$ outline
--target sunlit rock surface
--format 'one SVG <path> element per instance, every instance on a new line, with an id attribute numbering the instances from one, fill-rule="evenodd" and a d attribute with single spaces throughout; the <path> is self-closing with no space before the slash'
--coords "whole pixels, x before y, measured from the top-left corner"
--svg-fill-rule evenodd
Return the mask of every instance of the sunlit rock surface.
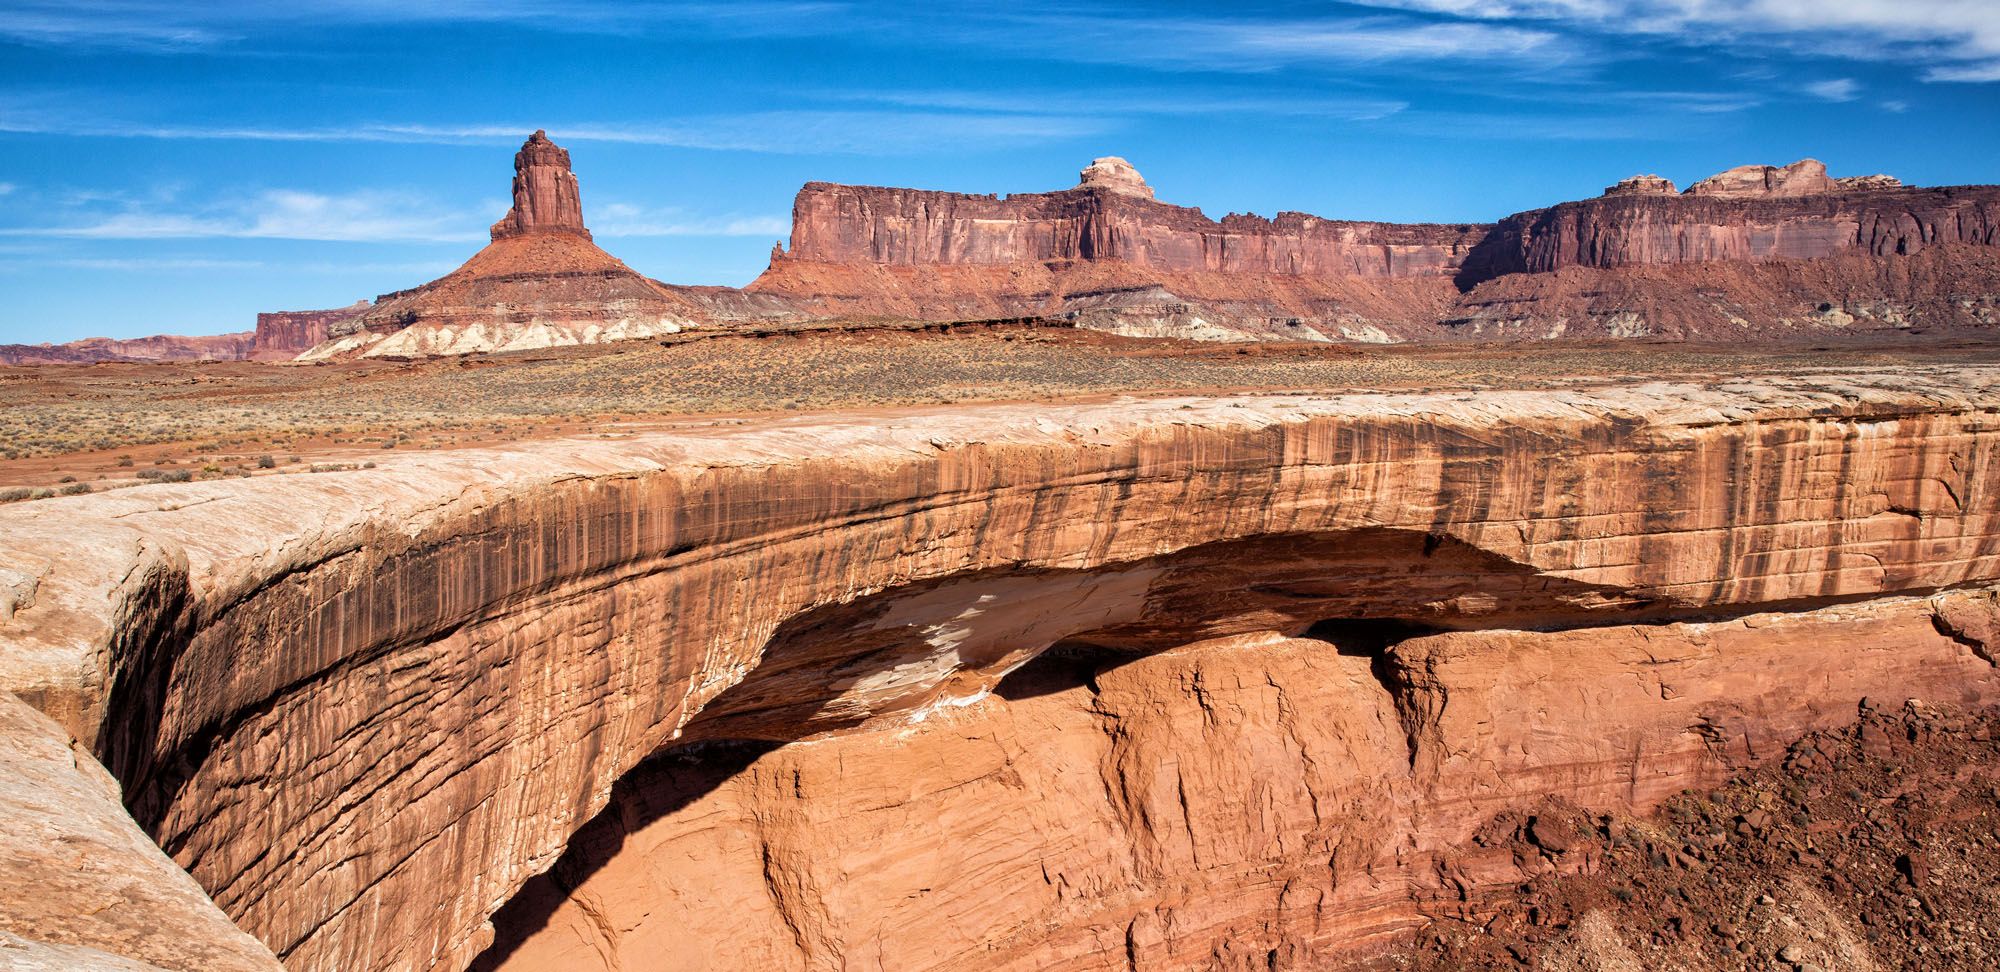
<path id="1" fill-rule="evenodd" d="M 298 970 L 464 969 L 491 944 L 490 918 L 554 863 L 649 756 L 750 740 L 801 771 L 793 797 L 771 794 L 772 873 L 789 900 L 728 915 L 752 955 L 824 968 L 827 954 L 914 948 L 904 878 L 936 872 L 927 920 L 940 950 L 1091 966 L 1107 954 L 1138 954 L 1147 969 L 1199 968 L 1222 940 L 1269 944 L 1223 964 L 1371 947 L 1425 909 L 1468 907 L 1509 872 L 1472 860 L 1425 869 L 1426 854 L 1517 794 L 1553 792 L 1585 804 L 1639 805 L 1842 711 L 1856 694 L 1986 692 L 1985 601 L 1933 603 L 1933 591 L 2000 580 L 2000 370 L 1972 366 L 1536 391 L 1122 399 L 1093 404 L 956 407 L 702 423 L 623 440 L 579 439 L 389 457 L 370 470 L 142 487 L 0 507 L 0 686 L 44 712 L 110 768 L 135 819 L 235 922 Z M 928 793 L 978 764 L 942 727 L 964 726 L 991 760 L 1026 749 L 1043 762 L 1021 784 L 983 783 L 991 808 L 1031 804 L 973 867 L 946 868 L 926 847 L 972 822 Z M 831 745 L 878 764 L 856 779 L 907 779 L 912 830 L 816 831 L 805 824 L 851 803 L 811 754 Z M 1110 669 L 1034 695 L 1007 681 L 1052 648 Z M 786 945 L 771 915 L 810 905 L 821 940 Z M 980 903 L 1039 871 L 1023 854 L 1054 847 L 1042 887 Z M 656 928 L 712 928 L 725 918 L 662 907 Z M 839 840 L 855 866 L 800 860 L 818 839 Z M 34 907 L 90 915 L 94 891 L 38 899 Z M 740 844 L 704 846 L 721 873 L 745 875 Z M 784 778 L 758 771 L 711 794 L 722 801 Z M 58 942 L 138 955 L 115 935 Z M 909 875 L 862 873 L 869 854 L 906 864 Z M 889 771 L 895 752 L 947 762 Z M 1077 806 L 1076 835 L 1046 814 Z M 1299 881 L 1258 883 L 1267 865 Z"/>

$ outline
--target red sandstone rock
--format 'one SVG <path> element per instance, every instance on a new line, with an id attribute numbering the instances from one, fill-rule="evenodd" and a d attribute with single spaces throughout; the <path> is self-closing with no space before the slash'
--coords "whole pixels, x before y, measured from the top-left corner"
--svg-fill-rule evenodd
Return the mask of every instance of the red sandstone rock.
<path id="1" fill-rule="evenodd" d="M 1843 177 L 1833 180 L 1840 191 L 1870 191 L 1903 187 L 1902 181 L 1889 175 L 1876 174 L 1863 176 Z"/>
<path id="2" fill-rule="evenodd" d="M 1237 340 L 1429 340 L 1473 331 L 1457 325 L 1489 319 L 1481 286 L 1502 279 L 1510 292 L 1534 294 L 1556 285 L 1511 278 L 1553 274 L 1569 267 L 1670 267 L 1691 279 L 1759 278 L 1799 284 L 1788 289 L 1759 284 L 1709 295 L 1731 311 L 1676 316 L 1698 288 L 1578 315 L 1569 303 L 1517 298 L 1507 309 L 1508 335 L 1539 338 L 1599 334 L 1741 339 L 1747 326 L 1757 334 L 1783 335 L 1845 327 L 1983 326 L 2000 320 L 2000 294 L 1978 276 L 1961 281 L 1899 266 L 1895 259 L 1942 247 L 2000 245 L 2000 188 L 1903 189 L 1884 176 L 1832 183 L 1817 162 L 1733 170 L 1679 196 L 1659 177 L 1634 177 L 1608 189 L 1605 196 L 1513 216 L 1496 225 L 1405 225 L 1333 221 L 1289 212 L 1272 219 L 1232 215 L 1216 222 L 1193 210 L 1106 188 L 1115 184 L 1143 185 L 1135 173 L 1103 159 L 1074 191 L 999 197 L 813 183 L 802 189 L 795 204 L 793 243 L 750 288 L 817 314 L 930 318 L 1069 316 L 1084 326 L 1131 334 Z M 1823 287 L 1804 284 L 1828 275 L 1805 269 L 1766 274 L 1763 263 L 1829 260 L 1850 255 L 1867 259 L 1840 263 Z M 1628 285 L 1615 275 L 1598 289 L 1611 294 L 1655 285 L 1642 273 Z M 1921 287 L 1882 289 L 1877 280 L 1915 276 Z M 1983 264 L 1983 257 L 1953 257 L 1945 262 Z"/>
<path id="3" fill-rule="evenodd" d="M 1464 277 L 1474 284 L 1507 274 L 1552 272 L 1569 266 L 1616 267 L 1697 263 L 1743 264 L 1777 260 L 1817 260 L 1849 253 L 1877 257 L 1904 256 L 1939 245 L 2000 246 L 2000 187 L 1886 189 L 1847 193 L 1817 192 L 1809 195 L 1710 193 L 1679 196 L 1607 196 L 1511 216 L 1501 222 L 1466 263 Z M 1794 300 L 1814 303 L 1830 294 L 1798 293 Z"/>
<path id="4" fill-rule="evenodd" d="M 940 942 L 986 941 L 1024 956 L 1137 952 L 1171 969 L 1200 964 L 1205 942 L 1328 943 L 1406 928 L 1412 898 L 1374 842 L 1426 807 L 1419 833 L 1446 834 L 1552 777 L 1615 792 L 1621 760 L 1582 761 L 1594 742 L 1643 746 L 1641 797 L 1712 747 L 1684 718 L 1705 713 L 1762 739 L 1857 691 L 1980 689 L 1984 661 L 1922 603 L 1853 644 L 1828 633 L 1873 623 L 1858 613 L 1812 633 L 1755 620 L 1670 631 L 1636 622 L 1922 593 L 2000 579 L 2000 383 L 1989 368 L 1964 367 L 1528 392 L 1169 399 L 828 416 L 389 457 L 377 469 L 147 486 L 0 508 L 0 683 L 75 731 L 115 769 L 135 814 L 231 915 L 300 972 L 463 968 L 485 945 L 484 922 L 611 800 L 616 782 L 649 755 L 692 739 L 806 740 L 799 758 L 857 731 L 885 740 L 865 774 L 884 814 L 910 825 L 827 848 L 783 828 L 854 808 L 824 776 L 762 776 L 815 799 L 769 794 L 771 901 L 718 918 L 759 942 L 770 912 L 793 907 L 859 953 L 870 946 L 853 916 L 896 915 L 897 874 L 841 866 L 896 859 L 988 809 L 1006 810 L 1006 746 L 983 733 L 901 751 L 997 767 L 966 790 L 996 796 L 948 817 L 923 812 L 941 774 L 884 769 L 911 731 L 971 710 L 1011 669 L 1048 647 L 1146 656 L 1215 638 L 1317 629 L 1343 650 L 1257 669 L 1164 659 L 1104 678 L 1132 703 L 1082 715 L 1127 720 L 1133 735 L 1089 729 L 1113 761 L 1060 761 L 1047 773 L 1064 786 L 1147 826 L 1123 849 L 1087 823 L 1044 879 L 1009 834 L 1064 834 L 1054 798 L 999 820 L 989 858 L 961 842 L 941 845 L 954 877 L 921 913 Z M 1452 629 L 1402 680 L 1438 679 L 1461 694 L 1406 724 L 1326 695 L 1380 684 L 1365 627 L 1319 621 L 1385 617 Z M 1476 761 L 1437 761 L 1436 789 L 1357 773 L 1416 728 L 1418 744 L 1518 753 L 1547 742 L 1556 765 L 1514 761 L 1496 791 Z M 1437 874 L 1450 908 L 1516 865 L 1474 856 Z M 1535 730 L 1574 701 L 1595 735 L 1551 737 Z M 1108 845 L 1136 881 L 1114 886 L 1082 862 Z M 988 912 L 1061 918 L 989 940 Z M 1068 736 L 1030 739 L 1051 758 L 1073 756 Z M 879 948 L 906 947 L 916 933 L 884 923 Z M 1951 610 L 1956 631 L 1986 631 L 1975 611 Z M 1538 637 L 1523 628 L 1602 628 Z"/>
<path id="5" fill-rule="evenodd" d="M 810 970 L 857 962 L 892 969 L 1313 969 L 1367 956 L 1429 917 L 1478 913 L 1487 898 L 1555 865 L 1471 840 L 1491 820 L 1555 795 L 1584 813 L 1632 813 L 1776 755 L 1803 733 L 1845 722 L 1865 697 L 1980 704 L 2000 702 L 2000 674 L 1934 628 L 1932 613 L 1968 599 L 1955 593 L 1940 608 L 1914 598 L 1717 623 L 1608 627 L 1568 632 L 1484 631 L 1413 637 L 1371 658 L 1367 643 L 1258 634 L 1200 642 L 1142 658 L 1059 657 L 1021 671 L 995 695 L 890 732 L 855 734 L 707 763 L 670 757 L 637 770 L 559 864 L 497 918 L 500 945 L 475 970 Z M 1530 825 L 1531 840 L 1558 859 L 1573 842 L 1545 817 Z"/>
<path id="6" fill-rule="evenodd" d="M 367 312 L 373 306 L 368 300 L 363 299 L 347 307 L 328 310 L 266 312 L 257 314 L 255 337 L 249 357 L 258 360 L 288 360 L 328 339 L 333 326 Z"/>
<path id="7" fill-rule="evenodd" d="M 549 140 L 543 130 L 536 130 L 516 154 L 513 187 L 513 205 L 506 216 L 491 228 L 491 237 L 495 242 L 508 237 L 537 232 L 561 232 L 591 238 L 583 220 L 578 180 L 571 170 L 569 153 Z"/>
<path id="8" fill-rule="evenodd" d="M 638 273 L 596 245 L 584 227 L 577 180 L 570 170 L 568 153 L 537 130 L 515 157 L 514 208 L 492 229 L 492 242 L 452 273 L 421 286 L 380 296 L 372 308 L 328 322 L 326 340 L 299 356 L 305 360 L 351 357 L 416 356 L 527 349 L 654 337 L 737 313 L 754 317 L 759 308 L 739 309 L 726 301 L 661 284 Z"/>

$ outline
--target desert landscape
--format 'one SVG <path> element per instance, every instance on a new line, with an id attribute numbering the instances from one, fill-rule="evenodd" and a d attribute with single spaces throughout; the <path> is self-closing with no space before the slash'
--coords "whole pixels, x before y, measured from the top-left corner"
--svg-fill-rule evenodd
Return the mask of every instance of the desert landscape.
<path id="1" fill-rule="evenodd" d="M 563 14 L 308 8 L 0 12 L 0 47 L 79 73 L 174 83 L 165 65 L 215 61 L 191 105 L 286 90 L 290 112 L 457 84 L 419 76 L 431 61 L 510 94 L 626 91 L 655 76 L 724 97 L 655 53 L 667 27 L 693 70 L 790 86 L 835 58 L 792 45 L 897 43 L 920 63 L 975 51 L 1032 75 L 1045 57 L 1095 77 L 1169 73 L 1181 87 L 1044 119 L 983 89 L 871 95 L 823 79 L 812 98 L 893 106 L 692 117 L 670 127 L 373 124 L 318 127 L 221 117 L 88 128 L 0 100 L 0 139 L 20 142 L 0 181 L 0 261 L 31 316 L 142 307 L 116 331 L 10 327 L 0 348 L 0 969 L 9 972 L 1009 972 L 1841 972 L 2000 968 L 2000 191 L 1980 151 L 1928 152 L 1917 181 L 1787 157 L 1606 180 L 1584 143 L 1617 126 L 1532 140 L 1527 177 L 1483 170 L 1465 222 L 1434 221 L 1452 187 L 1411 177 L 1366 189 L 1424 219 L 1206 212 L 1168 199 L 1315 188 L 1270 172 L 1330 164 L 1326 104 L 1259 101 L 1262 82 L 1409 93 L 1399 107 L 1338 108 L 1343 133 L 1379 125 L 1369 151 L 1435 142 L 1392 127 L 1434 111 L 1382 65 L 1445 47 L 1553 90 L 1609 85 L 1603 36 L 1685 74 L 1660 25 L 1729 33 L 1733 58 L 1876 60 L 1785 45 L 1870 31 L 1935 59 L 1920 84 L 1991 91 L 1984 33 L 1832 4 L 1832 27 L 1672 10 L 1631 32 L 1565 10 L 1357 4 L 1365 13 L 1010 14 L 1097 46 L 1022 58 L 1008 18 L 957 10 L 980 31 L 837 6 L 646 10 L 581 4 Z M 696 215 L 704 191 L 772 181 L 767 156 L 852 174 L 953 157 L 915 182 L 975 189 L 970 168 L 997 164 L 1045 188 L 1008 194 L 792 179 L 779 241 L 736 278 L 661 270 L 660 238 L 694 261 L 773 224 Z M 323 179 L 455 169 L 465 155 L 481 202 L 433 214 L 418 196 L 255 190 L 257 172 Z M 1852 109 L 1885 80 L 1799 83 L 1752 105 L 1663 90 L 1649 119 Z M 86 192 L 56 174 L 159 170 L 188 150 L 266 211 L 184 207 L 186 181 Z M 299 37 L 304 24 L 410 73 L 314 86 L 234 74 L 251 50 L 270 73 L 349 56 Z M 1271 140 L 1203 166 L 1186 119 L 1248 114 Z M 1069 183 L 1026 150 L 1118 105 Z M 158 295 L 80 289 L 63 273 L 154 274 Z M 1827 160 L 1874 160 L 1860 134 L 1816 126 Z M 1119 132 L 1160 153 L 1169 182 L 1106 150 Z M 1992 119 L 1943 97 L 1869 109 Z M 1158 61 L 1173 39 L 1249 61 Z M 187 240 L 243 240 L 255 257 L 174 252 Z M 339 259 L 282 263 L 298 240 L 348 247 Z M 442 260 L 368 262 L 395 238 Z M 190 307 L 163 280 L 219 280 Z M 949 140 L 990 138 L 1004 164 Z M 1449 145 L 1478 142 L 1454 110 Z"/>

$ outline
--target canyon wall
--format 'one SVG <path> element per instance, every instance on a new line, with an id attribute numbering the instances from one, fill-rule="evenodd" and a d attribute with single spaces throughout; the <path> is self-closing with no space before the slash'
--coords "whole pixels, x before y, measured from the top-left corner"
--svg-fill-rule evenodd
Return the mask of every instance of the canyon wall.
<path id="1" fill-rule="evenodd" d="M 1818 259 L 1850 253 L 1885 258 L 1953 244 L 1987 247 L 2000 245 L 2000 187 L 1947 187 L 1943 188 L 1897 188 L 1759 196 L 1733 195 L 1609 195 L 1508 217 L 1499 223 L 1467 262 L 1464 280 L 1474 284 L 1509 273 L 1547 273 L 1571 266 L 1607 268 L 1709 262 L 1751 262 Z"/>
<path id="2" fill-rule="evenodd" d="M 475 970 L 531 970 L 936 969 L 1324 969 L 1395 943 L 1429 915 L 1479 914 L 1486 896 L 1554 868 L 1586 866 L 1561 840 L 1571 815 L 1644 809 L 1685 788 L 1712 784 L 1813 730 L 1846 724 L 1863 698 L 1982 705 L 2000 703 L 2000 672 L 1937 623 L 1955 609 L 1992 617 L 1991 596 L 1956 593 L 1706 623 L 1419 635 L 1384 649 L 1362 627 L 1330 625 L 1302 639 L 1270 634 L 1221 638 L 1142 657 L 1054 652 L 1009 675 L 991 697 L 896 731 L 846 735 L 764 751 L 742 748 L 660 757 L 631 774 L 552 871 L 535 879 L 496 919 L 499 944 Z M 1539 811 L 1529 840 L 1495 839 L 1494 822 Z"/>
<path id="3" fill-rule="evenodd" d="M 636 766 L 671 748 L 749 739 L 805 753 L 859 732 L 886 741 L 940 719 L 1001 719 L 1008 678 L 1051 648 L 1088 657 L 1153 655 L 1216 639 L 1272 657 L 1272 680 L 1301 692 L 1321 675 L 1360 696 L 1296 718 L 1322 720 L 1298 746 L 1339 745 L 1358 766 L 1403 765 L 1378 784 L 1329 770 L 1271 798 L 1269 827 L 1230 838 L 1231 807 L 1218 804 L 1186 838 L 1163 817 L 1133 839 L 1141 886 L 1081 899 L 1018 932 L 1080 962 L 1120 934 L 1140 950 L 1171 940 L 1174 960 L 1215 948 L 1257 919 L 1300 949 L 1320 949 L 1342 933 L 1292 923 L 1258 902 L 1305 905 L 1268 887 L 1234 900 L 1246 877 L 1187 872 L 1182 861 L 1262 861 L 1264 835 L 1303 856 L 1341 847 L 1324 914 L 1360 914 L 1387 936 L 1429 906 L 1405 889 L 1445 882 L 1468 901 L 1488 889 L 1485 870 L 1414 885 L 1368 832 L 1448 834 L 1484 812 L 1480 766 L 1453 767 L 1452 747 L 1520 747 L 1418 702 L 1426 678 L 1466 687 L 1497 675 L 1450 676 L 1453 644 L 1528 682 L 1488 704 L 1534 701 L 1536 652 L 1601 650 L 1615 683 L 1655 629 L 1513 645 L 1506 630 L 1603 628 L 1759 611 L 1799 611 L 2000 580 L 2000 371 L 1968 367 L 1540 392 L 1162 399 L 791 418 L 383 459 L 375 470 L 140 487 L 0 508 L 0 685 L 50 715 L 106 761 L 139 825 L 292 970 L 465 969 L 493 940 L 488 919 L 558 858 Z M 1820 719 L 1856 692 L 1943 691 L 1956 671 L 1967 699 L 1984 692 L 1983 669 L 1921 637 L 1920 607 L 1878 607 L 1889 656 L 1817 637 L 1756 644 L 1677 681 L 1643 670 L 1697 704 L 1633 717 L 1646 732 L 1707 713 L 1724 752 Z M 1183 794 L 1165 764 L 1188 730 L 1166 727 L 1111 740 L 1132 748 L 1116 818 L 1186 812 L 1232 792 Z M 1686 746 L 1631 747 L 1617 735 L 1575 769 L 1578 798 L 1642 805 L 1654 789 L 1603 783 L 1634 764 L 1645 780 L 1690 776 Z M 1462 632 L 1395 648 L 1340 647 L 1380 624 Z M 1125 691 L 1202 698 L 1208 686 L 1153 663 Z M 884 879 L 855 880 L 837 916 L 892 914 Z M 1976 601 L 1946 639 L 1986 664 Z M 1390 728 L 1371 683 L 1411 685 Z M 1778 698 L 1798 684 L 1827 686 L 1825 710 Z M 1412 769 L 1394 740 L 1442 739 Z M 807 890 L 831 874 L 779 862 Z M 1322 829 L 1293 832 L 1319 793 Z M 991 932 L 975 916 L 953 926 L 965 942 Z M 1671 652 L 1697 655 L 1704 633 L 1685 632 Z M 1062 742 L 1089 757 L 1098 729 Z M 1108 873 L 1077 857 L 1076 881 Z M 1840 663 L 1801 660 L 1809 643 Z M 1434 772 L 1434 792 L 1401 781 Z M 1019 875 L 1004 845 L 993 866 Z"/>
<path id="4" fill-rule="evenodd" d="M 1450 276 L 1465 251 L 1484 236 L 1484 226 L 1409 225 L 1324 219 L 1300 213 L 1280 213 L 1275 219 L 1233 214 L 1218 222 L 1193 209 L 1098 187 L 1004 197 L 808 182 L 794 201 L 792 251 L 774 255 L 774 263 L 786 260 L 902 266 L 941 264 L 980 266 L 1079 260 L 1125 261 L 1159 271 L 1375 277 Z"/>

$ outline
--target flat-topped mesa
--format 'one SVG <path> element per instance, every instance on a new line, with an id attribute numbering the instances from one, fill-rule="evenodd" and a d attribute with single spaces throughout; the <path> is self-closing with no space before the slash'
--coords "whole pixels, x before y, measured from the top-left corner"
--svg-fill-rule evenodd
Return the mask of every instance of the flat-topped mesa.
<path id="1" fill-rule="evenodd" d="M 581 211 L 579 183 L 571 168 L 569 152 L 548 139 L 544 130 L 538 130 L 529 137 L 515 157 L 515 174 L 512 185 L 513 205 L 505 217 L 490 228 L 493 241 L 536 232 L 572 233 L 588 240 L 592 236 L 585 227 Z"/>
<path id="2" fill-rule="evenodd" d="M 1745 165 L 1705 178 L 1676 195 L 1670 182 L 1656 176 L 1635 176 L 1608 188 L 1602 196 L 1508 216 L 1466 261 L 1462 281 L 1475 284 L 1504 275 L 1550 273 L 1574 266 L 1604 269 L 1702 263 L 1734 263 L 1907 256 L 1938 246 L 2000 246 L 2000 189 L 1992 186 L 1912 187 L 1884 174 L 1831 179 L 1822 162 L 1808 158 L 1785 166 Z M 1854 287 L 1879 288 L 1872 277 L 1851 282 Z M 1816 303 L 1815 294 L 1801 294 L 1800 303 Z"/>
<path id="3" fill-rule="evenodd" d="M 1281 213 L 1275 219 L 1233 214 L 1217 222 L 1197 208 L 1160 203 L 1134 167 L 1120 157 L 1102 157 L 1081 170 L 1079 184 L 1068 190 L 1005 196 L 808 182 L 795 198 L 791 252 L 774 251 L 774 269 L 789 261 L 852 266 L 1009 265 L 1081 262 L 1119 263 L 1159 273 L 1213 272 L 1335 277 L 1449 277 L 1460 256 L 1480 237 L 1486 226 L 1405 224 L 1325 219 L 1298 213 Z M 778 281 L 768 278 L 752 289 L 774 289 Z"/>
<path id="4" fill-rule="evenodd" d="M 1115 192 L 1151 199 L 1155 198 L 1154 190 L 1146 184 L 1143 178 L 1133 165 L 1121 157 L 1111 156 L 1094 159 L 1091 164 L 1080 171 L 1079 189 L 1099 188 Z"/>

